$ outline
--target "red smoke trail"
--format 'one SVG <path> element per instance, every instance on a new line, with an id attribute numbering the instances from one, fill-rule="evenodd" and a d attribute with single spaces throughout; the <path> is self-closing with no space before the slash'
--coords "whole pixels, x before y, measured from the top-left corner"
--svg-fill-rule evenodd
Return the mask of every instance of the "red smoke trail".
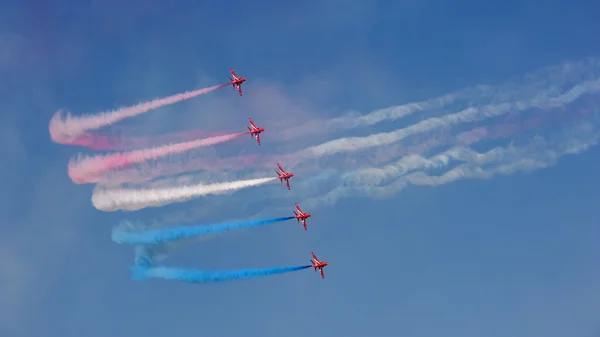
<path id="1" fill-rule="evenodd" d="M 146 102 L 109 112 L 103 112 L 97 115 L 74 117 L 68 114 L 63 116 L 62 111 L 58 111 L 52 118 L 50 122 L 49 129 L 52 140 L 57 143 L 65 144 L 69 144 L 75 139 L 85 134 L 90 130 L 98 129 L 115 123 L 127 118 L 133 117 L 153 109 L 172 104 L 214 91 L 225 86 L 229 85 L 229 83 L 183 93 L 178 94 L 163 98 L 156 99 L 152 101 Z"/>
<path id="2" fill-rule="evenodd" d="M 88 157 L 78 161 L 70 160 L 68 171 L 73 182 L 78 183 L 92 183 L 99 182 L 102 176 L 112 170 L 125 167 L 153 159 L 173 154 L 180 153 L 200 147 L 213 145 L 232 140 L 248 133 L 229 134 L 228 135 L 206 138 L 193 141 L 168 145 L 152 148 L 133 151 L 126 153 L 121 153 L 104 156 Z"/>
<path id="3" fill-rule="evenodd" d="M 207 132 L 194 130 L 183 132 L 152 136 L 128 137 L 124 137 L 112 135 L 106 135 L 89 133 L 78 137 L 71 142 L 70 145 L 76 145 L 86 147 L 95 150 L 110 150 L 121 151 L 156 146 L 159 144 L 185 142 L 195 139 L 219 136 L 230 134 L 230 132 Z"/>

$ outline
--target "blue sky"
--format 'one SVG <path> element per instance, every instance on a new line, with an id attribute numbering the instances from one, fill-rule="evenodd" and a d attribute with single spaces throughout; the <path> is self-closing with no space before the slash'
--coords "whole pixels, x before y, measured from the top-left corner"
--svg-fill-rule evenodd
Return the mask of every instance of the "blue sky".
<path id="1" fill-rule="evenodd" d="M 128 269 L 133 257 L 132 248 L 112 243 L 109 229 L 122 218 L 188 220 L 194 213 L 201 223 L 254 215 L 244 208 L 253 196 L 273 190 L 257 188 L 227 197 L 216 196 L 177 205 L 127 214 L 99 212 L 89 203 L 93 186 L 72 184 L 67 175 L 67 160 L 80 149 L 50 143 L 47 123 L 55 111 L 63 107 L 75 113 L 96 112 L 199 87 L 220 83 L 231 66 L 248 79 L 242 99 L 228 88 L 192 101 L 170 106 L 122 123 L 133 132 L 170 132 L 191 127 L 212 130 L 231 129 L 248 117 L 280 123 L 332 117 L 348 111 L 369 111 L 437 96 L 472 85 L 500 83 L 539 68 L 599 54 L 597 14 L 600 8 L 591 1 L 504 2 L 457 1 L 355 2 L 327 1 L 302 3 L 225 1 L 217 5 L 188 1 L 164 3 L 69 0 L 51 3 L 6 1 L 0 4 L 0 117 L 3 185 L 0 206 L 0 335 L 13 337 L 196 336 L 404 336 L 527 337 L 599 336 L 600 283 L 597 214 L 598 148 L 562 158 L 552 168 L 482 180 L 463 180 L 434 188 L 411 186 L 391 198 L 377 199 L 356 195 L 314 212 L 307 232 L 289 223 L 224 235 L 183 249 L 167 263 L 179 266 L 224 269 L 292 265 L 308 263 L 310 250 L 329 263 L 324 281 L 310 270 L 275 277 L 219 284 L 197 285 L 163 281 L 131 282 Z"/>

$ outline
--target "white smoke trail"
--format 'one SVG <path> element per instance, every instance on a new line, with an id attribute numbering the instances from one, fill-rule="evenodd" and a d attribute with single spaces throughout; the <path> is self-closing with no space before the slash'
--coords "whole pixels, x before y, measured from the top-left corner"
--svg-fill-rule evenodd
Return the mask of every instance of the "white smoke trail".
<path id="1" fill-rule="evenodd" d="M 346 116 L 335 118 L 327 122 L 328 129 L 347 129 L 378 124 L 380 122 L 397 120 L 410 115 L 416 112 L 442 108 L 461 100 L 466 100 L 469 105 L 483 105 L 486 100 L 488 105 L 497 105 L 505 102 L 521 100 L 534 94 L 539 94 L 543 92 L 547 95 L 551 95 L 563 86 L 583 81 L 591 77 L 600 75 L 600 58 L 589 58 L 578 61 L 565 63 L 548 67 L 526 74 L 524 78 L 508 81 L 504 85 L 498 86 L 481 85 L 469 88 L 424 101 L 405 104 L 377 110 L 364 115 L 353 114 Z"/>
<path id="2" fill-rule="evenodd" d="M 464 89 L 457 92 L 444 95 L 436 98 L 418 102 L 413 102 L 401 105 L 376 110 L 364 115 L 353 114 L 341 117 L 335 118 L 327 122 L 328 129 L 349 129 L 364 126 L 369 126 L 377 124 L 384 121 L 390 121 L 403 118 L 416 112 L 442 108 L 455 102 L 460 99 L 465 99 L 479 97 L 485 97 L 495 92 L 491 87 L 482 85 L 477 87 Z"/>
<path id="3" fill-rule="evenodd" d="M 597 145 L 600 139 L 600 133 L 591 122 L 583 122 L 576 128 L 572 130 L 558 141 L 547 140 L 539 136 L 535 137 L 528 145 L 519 147 L 512 144 L 506 148 L 498 147 L 483 153 L 479 153 L 471 149 L 463 147 L 455 147 L 444 152 L 427 158 L 420 155 L 407 156 L 400 159 L 395 163 L 376 168 L 363 169 L 343 175 L 339 185 L 326 194 L 303 201 L 307 208 L 312 208 L 325 205 L 331 205 L 341 198 L 354 195 L 367 195 L 373 197 L 389 197 L 399 192 L 409 184 L 424 186 L 438 186 L 465 178 L 476 179 L 487 179 L 499 174 L 508 175 L 521 171 L 531 171 L 555 165 L 558 159 L 563 156 L 581 153 L 593 146 Z M 425 171 L 447 167 L 451 161 L 464 162 L 440 175 L 436 176 L 430 175 Z"/>
<path id="4" fill-rule="evenodd" d="M 512 112 L 521 111 L 533 108 L 554 108 L 568 104 L 585 94 L 596 93 L 600 91 L 600 79 L 594 79 L 576 85 L 566 92 L 554 97 L 548 97 L 546 93 L 540 94 L 528 101 L 507 102 L 499 105 L 491 105 L 480 107 L 471 107 L 459 112 L 441 117 L 435 117 L 391 132 L 375 134 L 363 137 L 355 137 L 341 138 L 301 150 L 291 156 L 299 160 L 311 159 L 343 152 L 353 152 L 390 144 L 397 142 L 409 136 L 419 133 L 430 131 L 437 128 L 449 127 L 459 124 L 500 116 Z"/>
<path id="5" fill-rule="evenodd" d="M 222 194 L 245 188 L 261 185 L 276 180 L 277 178 L 271 177 L 213 184 L 207 185 L 201 184 L 176 187 L 149 189 L 117 188 L 113 189 L 109 189 L 98 187 L 94 190 L 92 197 L 92 203 L 97 209 L 108 212 L 119 210 L 130 211 L 137 210 L 149 207 L 157 207 L 177 202 L 183 202 L 193 198 L 210 194 Z"/>

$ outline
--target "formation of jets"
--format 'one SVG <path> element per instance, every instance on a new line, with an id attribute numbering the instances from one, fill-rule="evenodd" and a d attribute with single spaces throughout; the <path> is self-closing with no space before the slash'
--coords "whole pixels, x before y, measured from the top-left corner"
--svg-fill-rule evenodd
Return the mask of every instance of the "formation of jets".
<path id="1" fill-rule="evenodd" d="M 229 77 L 231 86 L 235 91 L 236 87 L 241 97 L 242 95 L 242 89 L 241 85 L 247 80 L 245 77 L 239 77 L 231 67 L 230 70 L 232 77 Z M 261 127 L 257 127 L 251 118 L 248 118 L 250 124 L 247 128 L 251 138 L 255 138 L 259 146 L 261 145 L 260 134 L 266 130 Z M 285 181 L 288 190 L 291 190 L 289 179 L 295 175 L 291 172 L 286 172 L 279 163 L 277 163 L 278 171 L 276 171 L 281 184 Z M 293 211 L 298 223 L 302 222 L 304 229 L 307 230 L 306 219 L 312 216 L 310 213 L 303 212 L 296 202 L 295 206 L 296 210 Z M 313 259 L 310 261 L 316 273 L 317 268 L 324 280 L 324 273 L 323 268 L 327 266 L 328 262 L 319 260 L 313 252 L 311 252 Z"/>

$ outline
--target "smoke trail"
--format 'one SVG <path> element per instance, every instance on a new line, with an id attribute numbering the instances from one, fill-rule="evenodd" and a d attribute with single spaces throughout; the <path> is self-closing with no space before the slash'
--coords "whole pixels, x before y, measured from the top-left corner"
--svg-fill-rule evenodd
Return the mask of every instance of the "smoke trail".
<path id="1" fill-rule="evenodd" d="M 381 198 L 392 196 L 400 191 L 409 184 L 424 186 L 438 186 L 465 178 L 478 179 L 488 179 L 498 174 L 509 175 L 521 171 L 527 172 L 555 165 L 558 159 L 563 156 L 577 154 L 585 151 L 589 148 L 598 144 L 600 134 L 591 123 L 584 122 L 569 132 L 558 141 L 550 141 L 538 136 L 533 139 L 528 145 L 521 147 L 511 145 L 505 148 L 498 147 L 481 154 L 466 147 L 455 147 L 429 158 L 418 155 L 403 157 L 395 163 L 386 166 L 359 170 L 343 175 L 340 183 L 333 190 L 320 196 L 309 199 L 301 202 L 308 207 L 312 208 L 334 203 L 341 198 L 358 194 Z M 426 171 L 446 168 L 453 161 L 464 162 L 438 176 L 428 175 Z"/>
<path id="2" fill-rule="evenodd" d="M 222 271 L 210 271 L 190 269 L 171 268 L 163 266 L 150 267 L 138 266 L 132 267 L 132 280 L 145 280 L 151 278 L 160 278 L 168 280 L 175 280 L 190 283 L 200 283 L 219 282 L 240 279 L 262 277 L 291 272 L 298 271 L 312 267 L 310 265 L 261 269 L 224 270 Z"/>
<path id="3" fill-rule="evenodd" d="M 490 86 L 478 86 L 476 87 L 463 89 L 463 90 L 420 102 L 413 102 L 406 104 L 386 108 L 377 110 L 364 115 L 357 115 L 357 114 L 335 118 L 327 122 L 328 129 L 350 129 L 365 126 L 369 126 L 377 124 L 384 121 L 389 121 L 404 118 L 416 112 L 442 108 L 461 99 L 472 98 L 482 98 L 488 96 L 494 92 Z"/>
<path id="4" fill-rule="evenodd" d="M 143 244 L 135 245 L 134 264 L 149 265 L 159 264 L 170 255 L 191 245 L 205 242 L 227 233 L 228 232 L 220 232 L 222 233 L 210 234 L 158 244 Z M 202 208 L 194 208 L 184 211 L 175 213 L 171 213 L 149 222 L 143 222 L 132 220 L 124 220 L 119 222 L 118 226 L 121 230 L 138 231 L 154 230 L 162 228 L 169 227 L 174 223 L 182 223 L 182 225 L 186 225 L 202 216 L 215 211 L 212 206 L 217 200 L 213 199 L 209 204 L 204 204 Z M 260 216 L 253 218 L 262 218 Z"/>
<path id="5" fill-rule="evenodd" d="M 527 81 L 526 85 L 505 85 L 509 90 L 498 88 L 489 88 L 485 91 L 496 91 L 497 98 L 493 104 L 471 106 L 458 112 L 440 117 L 434 117 L 395 131 L 375 134 L 363 137 L 350 137 L 333 140 L 280 157 L 284 161 L 291 167 L 301 162 L 331 155 L 365 150 L 384 145 L 388 145 L 413 135 L 437 129 L 452 127 L 461 124 L 488 119 L 533 108 L 551 108 L 560 107 L 573 101 L 586 94 L 597 93 L 600 89 L 600 59 L 590 59 L 577 63 L 568 63 L 542 71 L 538 72 L 536 76 L 530 74 L 526 77 Z M 354 120 L 359 120 L 355 126 L 375 124 L 381 121 L 402 117 L 404 112 L 394 113 L 377 111 L 365 116 L 359 117 L 353 116 Z M 578 83 L 565 92 L 565 87 L 570 87 L 574 82 Z M 442 99 L 433 100 L 431 104 L 438 104 Z M 549 78 L 538 78 L 543 74 Z M 406 111 L 405 106 L 399 111 Z M 350 121 L 344 117 L 345 122 Z"/>
<path id="6" fill-rule="evenodd" d="M 582 110 L 577 113 L 567 113 L 569 114 L 559 113 L 558 115 L 550 114 L 546 114 L 511 123 L 504 123 L 495 125 L 479 127 L 466 131 L 462 132 L 457 135 L 455 144 L 462 145 L 469 145 L 483 140 L 505 138 L 520 132 L 534 129 L 542 126 L 546 124 L 554 124 L 564 122 L 575 122 L 585 117 L 589 112 Z M 563 112 L 563 108 L 559 111 Z"/>
<path id="7" fill-rule="evenodd" d="M 472 107 L 459 112 L 441 117 L 435 117 L 392 132 L 374 134 L 364 137 L 354 137 L 337 139 L 290 154 L 290 159 L 294 158 L 298 161 L 317 158 L 328 155 L 345 152 L 353 152 L 394 143 L 411 135 L 432 130 L 438 128 L 454 126 L 458 124 L 500 116 L 515 111 L 522 111 L 530 108 L 559 107 L 572 102 L 583 95 L 600 91 L 600 80 L 596 79 L 578 84 L 568 91 L 555 97 L 548 97 L 544 95 L 540 95 L 529 101 L 510 102 L 495 106 Z"/>
<path id="8" fill-rule="evenodd" d="M 522 79 L 509 81 L 502 85 L 497 86 L 481 85 L 463 89 L 459 91 L 424 101 L 410 103 L 377 110 L 364 115 L 356 113 L 326 121 L 312 121 L 299 127 L 305 131 L 301 133 L 297 132 L 298 126 L 283 132 L 286 139 L 304 135 L 313 130 L 326 132 L 375 125 L 379 123 L 392 121 L 406 117 L 416 112 L 431 112 L 432 110 L 444 108 L 454 103 L 464 101 L 465 105 L 496 105 L 507 102 L 520 100 L 535 93 L 551 96 L 560 86 L 581 81 L 592 76 L 597 76 L 600 72 L 600 58 L 587 58 L 573 62 L 566 62 L 537 70 L 526 74 Z M 321 124 L 326 124 L 326 128 L 319 128 Z"/>
<path id="9" fill-rule="evenodd" d="M 168 145 L 147 149 L 138 150 L 126 153 L 121 153 L 103 156 L 85 157 L 75 160 L 69 162 L 68 172 L 73 182 L 81 184 L 82 183 L 99 182 L 102 175 L 112 170 L 143 162 L 151 159 L 155 159 L 160 157 L 183 152 L 205 146 L 213 145 L 232 140 L 247 133 L 233 134 L 208 138 L 182 143 Z"/>
<path id="10" fill-rule="evenodd" d="M 133 189 L 123 188 L 107 189 L 97 186 L 92 195 L 92 203 L 97 209 L 108 212 L 119 210 L 130 211 L 142 209 L 148 207 L 157 207 L 168 204 L 178 202 L 183 202 L 193 198 L 210 194 L 220 194 L 234 191 L 240 189 L 261 185 L 276 180 L 276 177 L 271 177 L 213 184 L 209 185 L 200 184 L 196 185 L 166 188 L 148 189 Z"/>
<path id="11" fill-rule="evenodd" d="M 369 151 L 369 156 L 363 159 L 358 163 L 350 164 L 346 162 L 345 167 L 362 168 L 377 166 L 388 162 L 397 159 L 402 156 L 422 154 L 435 148 L 447 145 L 454 146 L 466 146 L 489 140 L 507 138 L 521 132 L 532 130 L 543 126 L 554 125 L 558 125 L 566 123 L 574 123 L 583 119 L 590 112 L 582 109 L 578 112 L 573 111 L 565 112 L 565 107 L 561 107 L 552 111 L 539 111 L 532 117 L 510 123 L 502 123 L 494 125 L 475 127 L 470 130 L 461 132 L 454 136 L 450 134 L 448 135 L 422 141 L 418 141 L 415 145 L 409 146 L 401 144 L 379 147 L 372 151 Z"/>
<path id="12" fill-rule="evenodd" d="M 216 86 L 178 94 L 171 96 L 150 101 L 108 112 L 103 112 L 97 115 L 91 115 L 78 117 L 74 117 L 69 114 L 63 115 L 63 111 L 57 111 L 50 121 L 49 129 L 52 140 L 57 143 L 68 144 L 78 137 L 84 134 L 89 130 L 98 129 L 115 123 L 127 118 L 133 117 L 153 109 L 172 104 L 214 91 L 230 84 L 222 84 Z"/>
<path id="13" fill-rule="evenodd" d="M 205 155 L 190 154 L 185 158 L 169 157 L 160 161 L 151 163 L 143 163 L 140 167 L 130 168 L 126 168 L 121 170 L 110 172 L 103 176 L 98 178 L 98 183 L 109 186 L 116 186 L 126 182 L 135 183 L 143 183 L 158 177 L 174 175 L 198 170 L 219 171 L 232 168 L 261 167 L 273 167 L 280 157 L 265 155 L 252 155 L 221 159 L 217 158 L 213 158 L 207 159 Z"/>
<path id="14" fill-rule="evenodd" d="M 221 136 L 232 133 L 230 132 L 208 132 L 195 130 L 190 131 L 151 136 L 139 137 L 125 137 L 113 135 L 107 135 L 88 133 L 77 137 L 68 145 L 75 145 L 90 148 L 88 149 L 103 151 L 111 150 L 118 151 L 130 150 L 140 148 L 155 146 L 159 144 L 186 142 L 194 139 Z"/>
<path id="15" fill-rule="evenodd" d="M 279 218 L 265 219 L 228 223 L 209 225 L 181 226 L 165 228 L 155 230 L 134 232 L 120 229 L 119 227 L 113 229 L 112 236 L 113 241 L 122 244 L 155 244 L 195 237 L 238 229 L 251 228 L 293 219 L 296 217 L 281 217 Z"/>

